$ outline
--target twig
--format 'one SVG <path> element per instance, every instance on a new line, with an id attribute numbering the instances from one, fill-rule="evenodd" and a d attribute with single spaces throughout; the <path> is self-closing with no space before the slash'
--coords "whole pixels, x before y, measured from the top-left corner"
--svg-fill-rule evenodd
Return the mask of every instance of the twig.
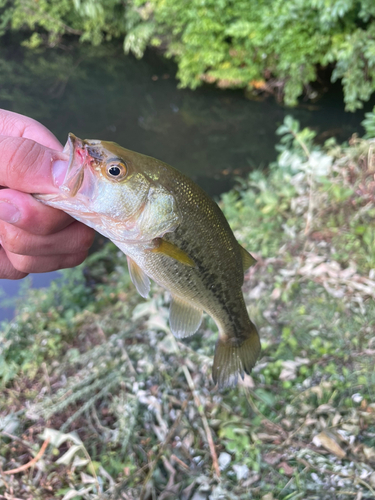
<path id="1" fill-rule="evenodd" d="M 11 500 L 24 500 L 22 499 L 21 498 L 12 496 Z M 5 497 L 1 496 L 0 499 L 1 500 L 5 500 L 10 497 Z M 26 500 L 30 500 L 30 496 L 29 498 Z"/>
<path id="2" fill-rule="evenodd" d="M 18 473 L 23 471 L 26 470 L 34 465 L 40 460 L 44 453 L 49 443 L 51 437 L 47 437 L 47 438 L 43 443 L 39 451 L 35 457 L 26 464 L 23 465 L 19 467 L 8 471 L 4 471 L 3 473 L 4 475 L 8 475 Z"/>
<path id="3" fill-rule="evenodd" d="M 124 491 L 120 493 L 123 499 L 126 500 L 132 500 Z"/>
<path id="4" fill-rule="evenodd" d="M 261 417 L 264 421 L 268 423 L 269 427 L 271 427 L 276 430 L 284 440 L 289 439 L 290 435 L 283 428 L 283 427 L 273 422 L 264 415 L 258 408 L 253 400 L 252 395 L 253 394 L 256 396 L 249 388 L 246 388 L 247 396 L 247 400 L 253 411 Z"/>
<path id="5" fill-rule="evenodd" d="M 118 344 L 127 363 L 130 371 L 132 374 L 132 375 L 136 376 L 138 375 L 130 358 L 124 344 L 123 339 L 119 339 Z"/>
<path id="6" fill-rule="evenodd" d="M 99 469 L 100 474 L 104 476 L 109 482 L 110 486 L 115 486 L 116 483 L 115 482 L 112 476 L 105 470 L 103 466 L 101 466 L 100 464 Z"/>
<path id="7" fill-rule="evenodd" d="M 213 467 L 218 478 L 220 478 L 221 475 L 217 456 L 213 440 L 211 431 L 209 427 L 208 423 L 202 404 L 198 395 L 197 394 L 195 386 L 188 369 L 185 365 L 182 366 L 183 370 L 194 399 L 195 404 L 200 415 L 202 420 L 206 435 L 212 459 Z"/>
<path id="8" fill-rule="evenodd" d="M 365 206 L 361 207 L 353 217 L 351 220 L 351 223 L 355 221 L 361 217 L 364 213 L 370 210 L 373 206 L 374 205 L 372 201 L 368 203 Z"/>
<path id="9" fill-rule="evenodd" d="M 49 395 L 50 393 L 51 395 L 51 388 L 49 376 L 46 364 L 44 361 L 41 365 L 41 367 L 44 373 L 44 377 L 47 385 Z"/>
<path id="10" fill-rule="evenodd" d="M 289 129 L 290 132 L 299 144 L 303 150 L 308 160 L 309 158 L 310 160 L 310 152 L 307 147 L 306 145 L 292 129 Z"/>
<path id="11" fill-rule="evenodd" d="M 373 148 L 374 150 L 373 144 L 370 144 L 370 146 L 368 152 L 367 161 L 367 165 L 368 171 L 372 173 L 373 171 L 372 166 L 373 168 L 373 160 L 372 162 L 373 156 Z"/>
<path id="12" fill-rule="evenodd" d="M 375 499 L 375 492 L 373 488 L 366 482 L 362 479 L 356 476 L 355 481 L 361 484 L 367 488 L 372 494 Z"/>
<path id="13" fill-rule="evenodd" d="M 313 189 L 314 187 L 314 183 L 312 173 L 308 174 L 307 179 L 309 187 L 309 196 L 308 209 L 306 215 L 306 223 L 304 233 L 306 235 L 309 233 L 313 217 L 314 205 L 314 193 Z M 306 248 L 306 244 L 305 242 L 305 246 Z"/>
<path id="14" fill-rule="evenodd" d="M 313 205 L 314 199 L 313 194 L 314 182 L 313 175 L 311 171 L 307 176 L 307 180 L 309 187 L 309 200 L 307 212 L 306 217 L 306 223 L 304 233 L 306 235 L 308 234 L 313 216 L 314 204 Z M 312 157 L 306 145 L 294 131 L 290 129 L 290 132 L 301 147 L 308 161 Z"/>
<path id="15" fill-rule="evenodd" d="M 174 454 L 172 454 L 170 458 L 170 459 L 175 461 L 176 462 L 182 467 L 187 470 L 189 470 L 189 466 Z"/>
<path id="16" fill-rule="evenodd" d="M 163 456 L 162 458 L 163 462 L 165 468 L 169 471 L 170 475 L 168 482 L 165 488 L 166 491 L 170 490 L 173 487 L 174 483 L 174 479 L 177 471 L 176 470 L 170 463 L 167 459 L 167 458 Z"/>
<path id="17" fill-rule="evenodd" d="M 43 16 L 52 22 L 56 24 L 56 26 L 60 25 L 61 26 L 65 29 L 67 33 L 78 35 L 82 35 L 82 30 L 79 30 L 72 28 L 68 25 L 67 25 L 58 19 L 52 16 L 45 12 L 44 11 Z M 24 12 L 28 16 L 32 17 L 34 13 L 32 9 L 23 8 Z"/>
<path id="18" fill-rule="evenodd" d="M 149 470 L 145 479 L 143 485 L 140 496 L 140 500 L 143 500 L 146 491 L 147 485 L 154 471 L 157 464 L 163 453 L 165 448 L 174 435 L 175 431 L 179 424 L 186 408 L 189 400 L 185 400 L 177 417 L 160 448 L 156 457 L 151 463 L 149 467 Z"/>
<path id="19" fill-rule="evenodd" d="M 83 443 L 81 443 L 81 448 L 89 463 L 91 467 L 91 471 L 93 475 L 96 482 L 95 486 L 96 486 L 98 493 L 102 490 L 101 489 L 97 474 L 96 473 L 95 468 L 90 455 L 87 450 Z"/>
<path id="20" fill-rule="evenodd" d="M 33 445 L 29 442 L 22 439 L 17 436 L 11 434 L 5 431 L 1 431 L 1 435 L 9 438 L 13 440 L 18 442 L 24 446 L 32 449 L 33 447 Z"/>

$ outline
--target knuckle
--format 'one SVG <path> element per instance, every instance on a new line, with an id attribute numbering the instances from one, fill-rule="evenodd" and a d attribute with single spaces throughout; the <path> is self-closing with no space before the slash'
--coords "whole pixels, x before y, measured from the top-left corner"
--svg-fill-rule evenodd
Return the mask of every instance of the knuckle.
<path id="1" fill-rule="evenodd" d="M 90 228 L 83 226 L 83 229 L 81 235 L 81 248 L 86 251 L 91 247 L 94 241 L 95 236 L 95 232 Z"/>
<path id="2" fill-rule="evenodd" d="M 68 219 L 69 221 L 69 216 L 63 212 L 54 208 L 41 204 L 37 207 L 37 211 L 30 215 L 29 219 L 33 221 L 32 228 L 33 226 L 33 233 L 40 236 L 48 236 L 59 233 L 61 230 L 60 225 Z"/>
<path id="3" fill-rule="evenodd" d="M 33 229 L 34 234 L 43 237 L 53 235 L 56 231 L 56 225 L 54 219 L 49 218 L 51 217 L 47 217 L 37 224 L 34 224 Z M 46 213 L 49 215 L 49 212 Z M 52 207 L 47 207 L 50 208 Z M 55 209 L 50 209 L 53 210 Z"/>
<path id="4" fill-rule="evenodd" d="M 8 275 L 9 276 L 4 277 L 4 279 L 17 280 L 19 280 L 25 278 L 30 273 L 26 272 L 23 272 L 13 268 Z"/>
<path id="5" fill-rule="evenodd" d="M 28 272 L 27 274 L 16 269 L 9 260 L 4 250 L 0 246 L 0 279 L 4 279 L 17 280 L 21 279 L 27 276 Z"/>
<path id="6" fill-rule="evenodd" d="M 23 256 L 16 256 L 16 258 L 12 259 L 12 263 L 15 269 L 22 273 L 24 273 L 28 274 L 34 271 L 34 258 L 22 255 Z"/>
<path id="7" fill-rule="evenodd" d="M 1 113 L 1 117 L 0 119 L 1 123 L 1 127 L 4 135 L 8 135 L 10 136 L 14 135 L 15 132 L 21 133 L 22 136 L 22 127 L 20 126 L 19 117 L 11 112 Z"/>
<path id="8" fill-rule="evenodd" d="M 94 240 L 95 236 L 95 231 L 91 228 L 75 220 L 65 231 L 66 253 L 75 254 L 80 252 L 84 252 L 88 251 L 92 244 Z"/>
<path id="9" fill-rule="evenodd" d="M 25 171 L 32 167 L 36 164 L 40 164 L 42 161 L 44 156 L 44 152 L 38 143 L 31 141 L 24 141 L 19 149 L 19 157 L 17 159 L 21 168 Z"/>
<path id="10" fill-rule="evenodd" d="M 81 252 L 67 256 L 66 257 L 61 264 L 61 265 L 60 269 L 64 268 L 68 268 L 75 267 L 81 264 L 87 258 L 88 252 L 84 251 L 86 252 Z"/>
<path id="11" fill-rule="evenodd" d="M 10 225 L 6 229 L 2 231 L 2 246 L 9 252 L 16 254 L 20 254 L 25 253 L 26 247 L 24 238 L 21 238 L 20 231 L 16 228 Z"/>

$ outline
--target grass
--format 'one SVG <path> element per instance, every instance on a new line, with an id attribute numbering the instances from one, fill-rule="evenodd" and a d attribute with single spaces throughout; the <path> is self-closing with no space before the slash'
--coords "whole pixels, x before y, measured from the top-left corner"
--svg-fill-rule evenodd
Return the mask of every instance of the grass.
<path id="1" fill-rule="evenodd" d="M 0 374 L 3 386 L 0 402 L 0 464 L 3 472 L 28 464 L 47 441 L 45 454 L 23 472 L 0 475 L 0 494 L 6 499 L 187 499 L 281 499 L 369 499 L 375 497 L 375 312 L 374 229 L 372 222 L 375 213 L 373 141 L 353 138 L 349 145 L 339 146 L 331 142 L 324 147 L 314 146 L 312 133 L 298 128 L 296 123 L 288 119 L 283 127 L 279 161 L 267 174 L 256 172 L 222 199 L 221 205 L 240 242 L 256 256 L 257 264 L 245 275 L 244 294 L 250 314 L 259 327 L 263 352 L 251 376 L 247 376 L 237 389 L 219 392 L 213 385 L 210 373 L 216 336 L 214 322 L 206 316 L 199 334 L 183 342 L 175 341 L 168 328 L 168 296 L 155 284 L 147 301 L 138 297 L 129 279 L 123 255 L 110 244 L 77 269 L 65 271 L 61 280 L 46 290 L 30 292 L 14 322 L 3 323 L 0 336 Z M 319 158 L 320 171 L 313 168 Z"/>

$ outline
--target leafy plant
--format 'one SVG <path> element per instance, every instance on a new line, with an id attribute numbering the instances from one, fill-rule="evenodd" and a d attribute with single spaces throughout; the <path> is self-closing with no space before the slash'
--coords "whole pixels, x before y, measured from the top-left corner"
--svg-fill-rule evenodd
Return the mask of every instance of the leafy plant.
<path id="1" fill-rule="evenodd" d="M 364 127 L 365 131 L 365 135 L 364 137 L 368 139 L 373 138 L 375 138 L 375 106 L 372 111 L 367 113 L 365 113 L 365 118 L 362 122 L 361 125 Z"/>
<path id="2" fill-rule="evenodd" d="M 293 0 L 286 2 L 282 0 L 253 0 L 250 9 L 248 0 L 192 0 L 188 3 L 177 0 L 109 0 L 60 0 L 52 2 L 45 0 L 17 0 L 10 2 L 3 0 L 0 4 L 1 12 L 0 35 L 8 29 L 33 31 L 25 44 L 34 49 L 44 42 L 55 47 L 63 35 L 78 35 L 80 40 L 96 45 L 115 38 L 122 40 L 125 52 L 131 52 L 140 59 L 148 46 L 158 47 L 169 57 L 173 57 L 178 63 L 178 76 L 181 86 L 194 88 L 205 83 L 215 83 L 221 88 L 243 88 L 251 95 L 261 93 L 272 94 L 289 105 L 295 105 L 302 94 L 314 100 L 319 94 L 318 86 L 314 88 L 321 67 L 329 75 L 331 71 L 331 81 L 341 80 L 346 108 L 351 111 L 361 108 L 375 90 L 375 9 L 372 1 L 334 0 Z"/>

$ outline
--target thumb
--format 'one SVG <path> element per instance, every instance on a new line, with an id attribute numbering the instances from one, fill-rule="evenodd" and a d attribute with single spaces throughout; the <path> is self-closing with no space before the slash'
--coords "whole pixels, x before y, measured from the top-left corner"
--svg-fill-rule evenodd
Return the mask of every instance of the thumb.
<path id="1" fill-rule="evenodd" d="M 53 193 L 58 192 L 58 188 L 54 184 L 53 171 L 56 176 L 59 171 L 63 171 L 67 169 L 69 156 L 61 152 L 50 149 L 32 140 L 19 137 L 0 136 L 0 186 L 6 187 L 29 193 Z"/>

